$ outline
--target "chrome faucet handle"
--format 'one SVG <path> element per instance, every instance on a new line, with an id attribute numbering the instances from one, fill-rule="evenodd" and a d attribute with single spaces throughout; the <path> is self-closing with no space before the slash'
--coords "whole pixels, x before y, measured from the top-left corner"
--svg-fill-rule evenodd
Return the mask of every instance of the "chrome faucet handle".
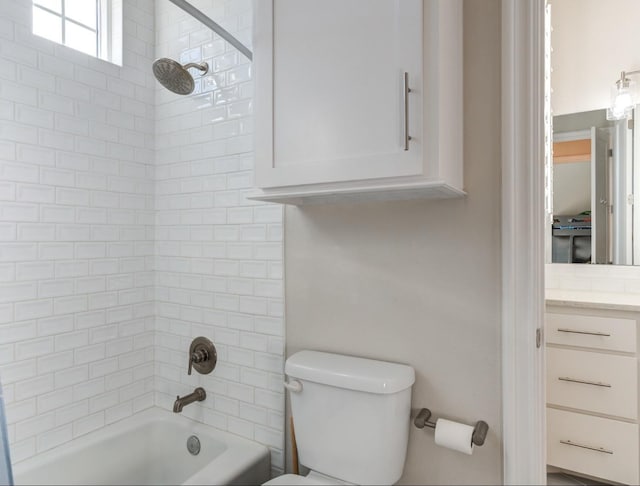
<path id="1" fill-rule="evenodd" d="M 197 337 L 192 342 L 189 351 L 188 376 L 192 374 L 192 370 L 194 367 L 196 371 L 202 374 L 209 374 L 215 368 L 217 361 L 217 354 L 215 346 L 210 340 L 205 337 Z"/>

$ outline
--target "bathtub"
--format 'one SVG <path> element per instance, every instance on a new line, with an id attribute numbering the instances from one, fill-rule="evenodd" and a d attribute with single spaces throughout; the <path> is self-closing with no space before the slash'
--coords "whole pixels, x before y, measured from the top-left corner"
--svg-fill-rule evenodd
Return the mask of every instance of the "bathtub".
<path id="1" fill-rule="evenodd" d="M 186 485 L 209 484 L 261 484 L 270 478 L 270 457 L 267 448 L 261 445 L 157 408 L 153 408 L 94 432 L 14 465 L 14 479 L 16 485 L 73 484 L 99 485 L 124 484 L 157 485 L 182 484 Z M 192 455 L 187 449 L 187 439 L 194 434 L 200 441 L 200 454 Z"/>

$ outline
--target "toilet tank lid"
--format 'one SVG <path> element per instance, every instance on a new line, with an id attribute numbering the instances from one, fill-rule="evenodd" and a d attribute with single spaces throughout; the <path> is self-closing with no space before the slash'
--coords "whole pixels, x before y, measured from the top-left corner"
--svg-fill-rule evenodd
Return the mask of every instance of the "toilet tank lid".
<path id="1" fill-rule="evenodd" d="M 411 387 L 415 380 L 415 372 L 411 366 L 370 359 L 308 350 L 304 350 L 296 353 L 287 359 L 285 366 L 285 373 L 290 377 L 342 388 L 380 394 L 392 394 Z"/>

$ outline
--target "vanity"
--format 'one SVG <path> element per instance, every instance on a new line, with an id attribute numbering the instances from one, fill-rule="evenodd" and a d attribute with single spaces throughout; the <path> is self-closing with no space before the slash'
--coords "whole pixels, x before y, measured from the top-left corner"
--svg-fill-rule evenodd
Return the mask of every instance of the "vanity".
<path id="1" fill-rule="evenodd" d="M 577 8 L 574 1 L 552 0 L 549 5 L 548 86 L 551 136 L 547 144 L 545 209 L 547 217 L 545 240 L 546 260 L 545 276 L 546 298 L 545 330 L 547 453 L 550 474 L 559 471 L 607 483 L 640 484 L 640 405 L 638 401 L 640 338 L 640 248 L 640 135 L 637 122 L 640 111 L 636 91 L 623 100 L 621 96 L 629 86 L 628 76 L 619 72 L 634 72 L 638 69 L 637 42 L 629 42 L 626 25 L 635 33 L 640 13 L 640 4 L 626 9 L 615 9 L 610 2 L 590 2 L 590 8 Z M 561 482 L 585 483 L 561 476 Z"/>
<path id="2" fill-rule="evenodd" d="M 640 296 L 636 294 L 611 294 L 589 291 L 568 291 L 547 289 L 545 329 L 546 344 L 547 422 L 547 464 L 568 472 L 623 484 L 640 484 L 640 442 L 638 390 L 638 343 L 640 316 Z"/>
<path id="3" fill-rule="evenodd" d="M 547 465 L 565 472 L 614 483 L 640 484 L 640 418 L 638 396 L 639 372 L 640 270 L 633 267 L 640 264 L 640 212 L 636 211 L 639 184 L 636 152 L 640 144 L 640 130 L 635 130 L 631 119 L 610 120 L 605 109 L 553 116 L 553 155 L 547 167 L 553 183 L 546 210 L 549 220 L 546 242 L 547 253 L 545 339 L 546 345 Z"/>

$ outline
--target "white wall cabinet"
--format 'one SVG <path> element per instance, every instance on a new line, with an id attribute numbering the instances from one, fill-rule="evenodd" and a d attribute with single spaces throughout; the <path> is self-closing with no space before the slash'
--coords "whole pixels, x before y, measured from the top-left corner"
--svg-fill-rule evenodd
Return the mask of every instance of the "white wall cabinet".
<path id="1" fill-rule="evenodd" d="M 255 109 L 255 199 L 297 204 L 357 199 L 401 199 L 419 197 L 463 197 L 462 150 L 462 8 L 460 0 L 261 0 L 256 3 L 254 27 Z"/>
<path id="2" fill-rule="evenodd" d="M 639 426 L 637 330 L 639 313 L 609 310 L 556 307 L 549 309 L 546 315 L 547 357 L 547 463 L 552 466 L 577 473 L 625 484 L 638 484 L 640 480 L 640 447 Z"/>

